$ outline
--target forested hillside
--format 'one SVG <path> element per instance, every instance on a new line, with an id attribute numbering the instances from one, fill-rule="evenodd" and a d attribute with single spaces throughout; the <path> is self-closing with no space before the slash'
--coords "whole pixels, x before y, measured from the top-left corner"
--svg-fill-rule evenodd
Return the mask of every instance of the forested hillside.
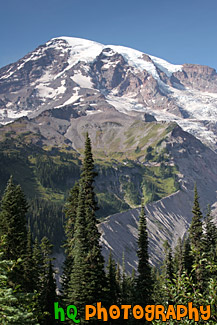
<path id="1" fill-rule="evenodd" d="M 125 257 L 123 256 L 121 272 L 111 253 L 105 270 L 99 239 L 100 235 L 97 228 L 96 212 L 98 208 L 94 190 L 94 181 L 96 174 L 91 148 L 91 141 L 87 134 L 85 144 L 85 149 L 79 181 L 70 190 L 64 209 L 66 220 L 64 228 L 65 238 L 64 246 L 66 257 L 63 269 L 61 295 L 56 296 L 56 286 L 54 275 L 52 252 L 52 246 L 45 236 L 41 240 L 33 239 L 32 232 L 27 223 L 27 215 L 28 205 L 24 194 L 20 185 L 15 184 L 11 175 L 3 194 L 1 202 L 0 219 L 0 318 L 3 324 L 38 324 L 47 325 L 58 324 L 59 318 L 63 323 L 100 324 L 106 320 L 111 324 L 122 324 L 123 320 L 128 324 L 145 324 L 151 322 L 156 324 L 168 321 L 172 324 L 176 324 L 178 319 L 180 324 L 203 324 L 208 321 L 208 324 L 215 324 L 217 320 L 216 306 L 217 302 L 216 291 L 217 275 L 217 228 L 213 221 L 212 213 L 209 206 L 205 217 L 201 211 L 197 187 L 194 187 L 194 202 L 192 202 L 192 219 L 190 227 L 184 238 L 179 241 L 173 252 L 167 240 L 164 244 L 164 261 L 162 267 L 158 269 L 151 267 L 149 260 L 149 242 L 147 228 L 147 219 L 142 202 L 138 228 L 138 246 L 137 250 L 138 266 L 130 275 L 125 275 Z M 84 305 L 91 305 L 94 310 L 99 307 L 96 301 L 100 301 L 100 306 L 104 308 L 103 316 L 95 312 L 88 313 Z M 73 314 L 63 312 L 68 305 L 73 303 L 77 312 Z"/>

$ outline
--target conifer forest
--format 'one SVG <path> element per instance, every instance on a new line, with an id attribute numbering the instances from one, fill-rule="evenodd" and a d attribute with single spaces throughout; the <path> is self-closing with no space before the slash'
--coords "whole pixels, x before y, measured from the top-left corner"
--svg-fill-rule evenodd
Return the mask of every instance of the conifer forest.
<path id="1" fill-rule="evenodd" d="M 191 224 L 184 238 L 180 238 L 175 248 L 171 247 L 169 242 L 165 240 L 163 263 L 155 268 L 150 262 L 147 218 L 144 208 L 144 198 L 134 194 L 141 208 L 139 216 L 137 249 L 138 267 L 132 270 L 132 275 L 125 271 L 125 260 L 124 251 L 121 264 L 116 262 L 111 249 L 108 261 L 104 260 L 100 244 L 99 219 L 99 207 L 95 192 L 95 180 L 97 176 L 91 145 L 90 137 L 87 132 L 84 146 L 82 167 L 72 163 L 70 167 L 64 164 L 58 169 L 51 159 L 36 155 L 35 164 L 38 176 L 44 186 L 50 189 L 56 181 L 63 187 L 69 170 L 75 177 L 73 184 L 66 197 L 64 207 L 42 199 L 33 197 L 27 200 L 24 191 L 11 174 L 3 173 L 7 184 L 2 193 L 0 208 L 0 323 L 22 325 L 26 324 L 41 325 L 68 324 L 130 324 L 213 324 L 217 324 L 217 228 L 210 207 L 200 207 L 200 199 L 196 183 L 194 189 L 194 199 L 192 203 L 192 219 Z M 64 250 L 65 261 L 60 267 L 61 273 L 56 272 L 53 250 Z M 96 308 L 100 302 L 103 311 L 100 318 L 98 312 L 88 319 L 85 315 L 85 306 L 90 305 Z M 76 316 L 72 318 L 66 306 L 76 306 Z M 162 171 L 167 177 L 172 177 L 172 168 L 168 170 L 161 164 Z M 154 313 L 150 306 L 160 306 L 164 308 Z M 117 306 L 116 313 L 104 312 L 110 310 L 111 306 Z M 38 214 L 46 214 L 46 220 L 39 220 Z M 194 308 L 193 312 L 186 311 L 187 306 Z M 149 148 L 148 155 L 153 154 L 154 149 Z M 2 156 L 1 162 L 6 161 L 8 157 Z M 180 319 L 176 318 L 178 307 Z M 201 213 L 206 208 L 206 215 Z M 63 154 L 61 160 L 67 159 Z M 55 229 L 51 226 L 55 223 Z"/>

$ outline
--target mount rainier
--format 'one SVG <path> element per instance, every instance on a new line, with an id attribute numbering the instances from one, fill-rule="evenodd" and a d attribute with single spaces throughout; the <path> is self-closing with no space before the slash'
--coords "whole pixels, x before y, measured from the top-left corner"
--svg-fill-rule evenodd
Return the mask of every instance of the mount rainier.
<path id="1" fill-rule="evenodd" d="M 157 121 L 174 121 L 186 131 L 194 135 L 213 150 L 217 151 L 217 74 L 215 70 L 209 67 L 192 64 L 174 65 L 162 59 L 122 46 L 105 45 L 95 42 L 83 39 L 67 37 L 61 37 L 52 39 L 16 62 L 0 69 L 0 124 L 6 124 L 24 116 L 31 118 L 36 117 L 44 111 L 57 108 L 67 108 L 71 107 L 80 114 L 85 115 L 94 114 L 101 111 L 116 110 L 131 116 L 140 115 L 146 113 L 153 115 Z"/>

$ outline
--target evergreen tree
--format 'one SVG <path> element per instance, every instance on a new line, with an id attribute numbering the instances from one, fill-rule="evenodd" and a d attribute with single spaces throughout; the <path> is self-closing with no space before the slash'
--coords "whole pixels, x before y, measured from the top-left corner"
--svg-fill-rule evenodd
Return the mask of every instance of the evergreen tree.
<path id="1" fill-rule="evenodd" d="M 78 204 L 79 187 L 79 183 L 77 182 L 76 182 L 73 187 L 70 191 L 64 208 L 65 216 L 66 221 L 65 226 L 66 242 L 64 246 L 66 255 L 70 254 L 72 246 L 72 244 L 74 236 L 74 229 L 76 216 Z"/>
<path id="2" fill-rule="evenodd" d="M 168 242 L 169 241 L 165 241 L 163 246 L 164 246 L 165 255 L 164 266 L 164 276 L 166 280 L 172 282 L 173 280 L 174 266 L 173 262 L 172 251 L 171 247 Z"/>
<path id="3" fill-rule="evenodd" d="M 165 290 L 164 286 L 165 280 L 160 272 L 160 270 L 155 268 L 152 269 L 153 287 L 153 303 L 156 304 L 163 304 L 163 305 L 167 303 L 167 297 L 165 297 Z"/>
<path id="4" fill-rule="evenodd" d="M 49 264 L 48 272 L 45 274 L 43 290 L 41 293 L 40 297 L 40 301 L 41 303 L 41 298 L 44 303 L 43 308 L 44 315 L 43 320 L 41 323 L 44 325 L 53 325 L 57 323 L 55 319 L 54 318 L 54 304 L 57 300 L 56 291 L 56 282 L 54 278 L 54 273 L 52 264 L 50 259 Z"/>
<path id="5" fill-rule="evenodd" d="M 107 270 L 107 284 L 106 299 L 106 303 L 105 305 L 109 310 L 110 306 L 119 304 L 120 294 L 120 290 L 119 283 L 117 283 L 116 276 L 116 270 L 117 272 L 116 264 L 112 256 L 111 252 L 110 252 L 108 261 Z M 113 324 L 114 321 L 109 317 L 109 324 Z M 117 325 L 118 324 L 122 324 L 120 320 L 116 320 Z"/>
<path id="6" fill-rule="evenodd" d="M 4 249 L 4 254 L 5 258 L 15 260 L 19 257 L 23 257 L 25 253 L 26 246 L 27 240 L 26 219 L 26 215 L 28 208 L 27 202 L 25 198 L 24 194 L 21 189 L 20 185 L 14 185 L 12 175 L 9 180 L 1 201 L 0 226 L 0 233 L 6 234 L 6 241 Z"/>
<path id="7" fill-rule="evenodd" d="M 162 285 L 163 290 L 162 295 L 164 303 L 169 304 L 173 304 L 173 303 L 170 290 L 171 285 L 173 285 L 174 281 L 174 264 L 172 254 L 172 250 L 170 245 L 167 240 L 163 243 L 164 251 L 165 256 L 162 268 L 161 280 L 159 281 L 163 284 Z"/>
<path id="8" fill-rule="evenodd" d="M 189 230 L 189 236 L 190 238 L 192 255 L 194 259 L 194 263 L 193 267 L 194 271 L 193 278 L 195 275 L 195 277 L 197 281 L 197 285 L 200 290 L 203 290 L 204 284 L 204 273 L 205 265 L 203 265 L 202 261 L 203 239 L 202 241 L 203 236 L 202 219 L 203 218 L 202 213 L 200 209 L 199 200 L 196 184 L 195 183 L 194 194 L 194 202 L 192 211 L 193 215 L 192 221 Z"/>
<path id="9" fill-rule="evenodd" d="M 90 208 L 94 211 L 98 210 L 97 202 L 95 196 L 93 182 L 94 184 L 94 179 L 97 175 L 97 174 L 94 169 L 94 163 L 91 146 L 91 141 L 89 137 L 88 133 L 86 133 L 84 156 L 82 169 L 81 178 L 81 182 L 83 182 L 83 184 L 86 196 L 86 202 Z"/>
<path id="10" fill-rule="evenodd" d="M 32 280 L 34 284 L 35 282 L 35 287 L 37 292 L 40 292 L 41 288 L 41 276 L 43 273 L 42 267 L 43 263 L 43 259 L 41 250 L 37 237 L 36 238 L 33 245 L 32 262 L 33 260 L 33 276 Z"/>
<path id="11" fill-rule="evenodd" d="M 148 305 L 149 303 L 150 305 L 153 288 L 151 269 L 149 262 L 148 245 L 148 236 L 146 222 L 146 218 L 144 208 L 142 205 L 139 221 L 138 236 L 138 249 L 137 253 L 138 257 L 138 275 L 136 279 L 136 288 L 137 298 L 136 303 L 137 303 L 142 306 Z"/>
<path id="12" fill-rule="evenodd" d="M 121 275 L 120 266 L 118 262 L 116 269 L 116 272 L 115 277 L 117 285 L 117 295 L 118 297 L 117 302 L 120 303 L 121 299 Z"/>
<path id="13" fill-rule="evenodd" d="M 201 248 L 201 241 L 203 233 L 202 226 L 202 219 L 203 217 L 200 208 L 199 203 L 199 199 L 196 185 L 195 183 L 194 192 L 194 202 L 192 211 L 193 215 L 192 221 L 189 230 L 189 234 L 191 242 L 191 244 L 194 250 L 195 250 L 198 254 Z"/>
<path id="14" fill-rule="evenodd" d="M 38 324 L 36 317 L 33 315 L 31 306 L 32 302 L 32 296 L 29 295 L 20 291 L 15 292 L 9 285 L 10 271 L 15 267 L 16 261 L 6 260 L 3 257 L 5 249 L 4 250 L 5 241 L 2 236 L 0 239 L 0 322 L 2 325 L 11 324 L 21 325 L 26 324 L 34 324 L 34 325 Z"/>
<path id="15" fill-rule="evenodd" d="M 116 280 L 116 265 L 114 260 L 112 257 L 111 251 L 110 251 L 107 268 L 107 283 L 108 297 L 109 303 L 108 301 L 108 306 L 110 306 L 114 304 L 117 304 L 118 298 L 118 286 Z"/>
<path id="16" fill-rule="evenodd" d="M 133 267 L 132 271 L 131 276 L 128 276 L 127 283 L 128 281 L 129 295 L 129 301 L 131 305 L 134 305 L 135 304 L 136 294 L 136 283 L 135 270 Z M 153 280 L 153 277 L 152 278 Z"/>
<path id="17" fill-rule="evenodd" d="M 77 181 L 71 190 L 70 190 L 68 198 L 64 208 L 66 222 L 65 225 L 65 229 L 66 241 L 63 246 L 65 250 L 65 259 L 63 268 L 63 272 L 61 280 L 62 280 L 62 286 L 63 300 L 67 299 L 68 293 L 68 288 L 73 262 L 73 255 L 72 255 L 74 240 L 74 231 L 76 216 L 78 205 L 79 185 Z"/>
<path id="18" fill-rule="evenodd" d="M 57 301 L 56 292 L 56 283 L 54 278 L 54 274 L 51 255 L 52 251 L 52 246 L 47 238 L 43 237 L 40 246 L 36 238 L 36 240 L 33 249 L 33 261 L 35 262 L 34 275 L 33 279 L 37 284 L 36 288 L 37 290 L 36 309 L 38 309 L 40 324 L 45 325 L 52 325 L 57 323 L 54 319 L 53 312 L 54 301 L 55 303 Z"/>
<path id="19" fill-rule="evenodd" d="M 125 268 L 125 255 L 123 251 L 122 260 L 122 276 L 120 290 L 121 288 L 121 303 L 123 304 L 127 304 L 128 302 L 128 295 L 127 278 Z"/>
<path id="20" fill-rule="evenodd" d="M 194 262 L 194 259 L 192 255 L 191 250 L 190 240 L 189 236 L 185 238 L 183 244 L 183 268 L 186 272 L 186 273 L 189 277 L 192 271 L 192 267 Z"/>
<path id="21" fill-rule="evenodd" d="M 12 175 L 9 180 L 6 188 L 3 195 L 1 203 L 0 222 L 0 233 L 4 233 L 5 237 L 4 254 L 4 258 L 8 260 L 17 260 L 21 258 L 20 262 L 16 263 L 16 267 L 13 268 L 13 272 L 10 275 L 10 281 L 14 286 L 21 285 L 24 289 L 25 285 L 25 279 L 24 262 L 26 254 L 27 238 L 26 219 L 26 215 L 28 208 L 27 202 L 23 192 L 20 185 L 14 185 Z M 24 290 L 28 290 L 28 284 L 26 289 Z"/>
<path id="22" fill-rule="evenodd" d="M 178 238 L 178 242 L 175 248 L 174 253 L 174 273 L 178 274 L 180 276 L 183 270 L 184 265 L 183 256 L 183 243 L 180 237 Z"/>
<path id="23" fill-rule="evenodd" d="M 217 228 L 213 221 L 213 217 L 211 214 L 211 210 L 209 205 L 207 209 L 207 214 L 205 222 L 205 231 L 203 243 L 204 251 L 208 257 L 217 262 L 217 257 L 216 253 L 217 245 Z"/>
<path id="24" fill-rule="evenodd" d="M 89 280 L 88 278 L 87 269 L 88 268 L 87 261 L 88 246 L 87 239 L 86 223 L 84 202 L 85 200 L 85 194 L 84 189 L 81 183 L 79 193 L 78 206 L 74 230 L 74 241 L 72 254 L 73 256 L 73 263 L 69 285 L 68 290 L 68 298 L 67 296 L 68 303 L 73 303 L 77 308 L 79 312 L 79 319 L 81 319 L 81 323 L 85 325 L 84 314 L 84 306 L 90 302 L 89 296 L 89 292 L 87 292 L 86 287 Z"/>
<path id="25" fill-rule="evenodd" d="M 42 265 L 43 273 L 46 274 L 48 273 L 50 261 L 54 260 L 51 257 L 53 245 L 52 245 L 47 237 L 43 237 L 41 241 L 40 248 L 41 248 L 42 258 Z"/>
<path id="26" fill-rule="evenodd" d="M 83 311 L 85 304 L 94 304 L 98 301 L 104 301 L 105 295 L 104 286 L 105 288 L 106 280 L 104 269 L 104 260 L 101 253 L 101 248 L 99 243 L 100 235 L 97 227 L 97 223 L 95 213 L 97 209 L 97 203 L 95 197 L 94 189 L 93 185 L 96 174 L 94 170 L 94 163 L 91 150 L 91 142 L 87 133 L 86 138 L 83 165 L 81 177 L 79 183 L 79 189 L 78 204 L 75 223 L 73 244 L 71 252 L 73 261 L 67 300 L 79 307 L 80 315 L 83 323 L 85 323 Z"/>
<path id="27" fill-rule="evenodd" d="M 104 259 L 101 252 L 101 248 L 99 243 L 100 235 L 97 228 L 96 224 L 96 220 L 94 212 L 90 207 L 86 206 L 85 210 L 86 220 L 86 231 L 88 247 L 87 262 L 87 271 L 89 280 L 86 288 L 89 292 L 89 297 L 91 297 L 92 301 L 100 301 L 104 302 L 105 298 L 105 293 L 104 289 L 105 289 L 106 280 L 104 268 Z"/>
<path id="28" fill-rule="evenodd" d="M 33 258 L 32 239 L 31 231 L 29 225 L 28 229 L 27 238 L 27 244 L 25 254 L 23 258 L 24 276 L 24 280 L 23 289 L 27 292 L 35 292 L 33 291 L 37 289 L 37 284 L 34 278 L 34 267 L 35 269 Z"/>
<path id="29" fill-rule="evenodd" d="M 84 156 L 83 165 L 80 182 L 84 188 L 85 194 L 85 209 L 87 237 L 88 247 L 88 256 L 89 274 L 90 280 L 88 284 L 89 290 L 92 294 L 95 301 L 100 298 L 102 302 L 104 298 L 104 288 L 106 280 L 105 276 L 104 267 L 104 259 L 101 253 L 101 248 L 99 244 L 100 234 L 97 227 L 97 222 L 95 213 L 98 209 L 93 186 L 94 179 L 97 174 L 94 169 L 94 162 L 91 149 L 91 142 L 87 132 L 86 136 Z"/>

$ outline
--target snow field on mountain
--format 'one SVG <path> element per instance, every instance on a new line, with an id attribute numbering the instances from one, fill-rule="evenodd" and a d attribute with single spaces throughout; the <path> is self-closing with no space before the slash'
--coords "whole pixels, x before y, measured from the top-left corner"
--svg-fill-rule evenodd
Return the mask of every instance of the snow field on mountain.
<path id="1" fill-rule="evenodd" d="M 160 79 L 155 66 L 152 62 L 146 61 L 143 56 L 145 53 L 134 49 L 122 46 L 110 45 L 104 45 L 96 42 L 78 38 L 68 37 L 60 37 L 52 40 L 65 40 L 71 48 L 71 52 L 70 56 L 66 70 L 68 70 L 81 60 L 88 63 L 93 61 L 105 48 L 110 48 L 114 51 L 122 55 L 127 63 L 137 69 L 142 71 L 145 70 L 150 74 L 157 80 Z M 153 61 L 167 76 L 171 76 L 173 72 L 178 71 L 182 69 L 182 65 L 174 65 L 162 59 L 153 56 L 149 56 Z M 103 54 L 107 56 L 113 55 L 108 52 Z"/>

